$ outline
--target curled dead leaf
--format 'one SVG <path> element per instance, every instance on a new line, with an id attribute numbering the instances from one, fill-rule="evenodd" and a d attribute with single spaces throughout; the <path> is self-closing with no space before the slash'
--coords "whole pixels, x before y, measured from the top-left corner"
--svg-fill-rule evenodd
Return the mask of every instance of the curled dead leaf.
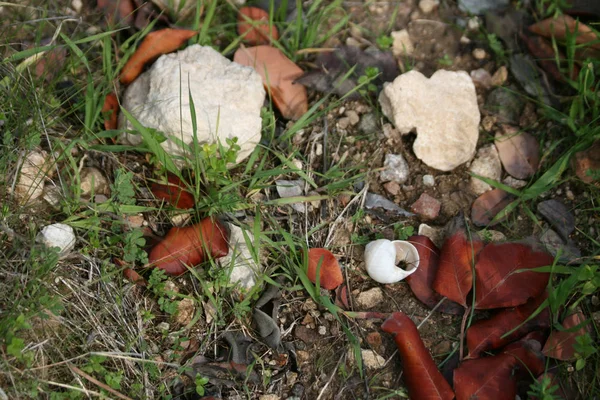
<path id="1" fill-rule="evenodd" d="M 218 220 L 210 218 L 205 218 L 198 223 L 184 228 L 174 227 L 169 231 L 165 238 L 152 249 L 149 255 L 149 261 L 151 265 L 164 270 L 168 275 L 181 275 L 186 271 L 188 266 L 193 267 L 209 259 L 209 257 L 218 258 L 227 255 L 229 250 L 226 230 Z"/>
<path id="2" fill-rule="evenodd" d="M 495 136 L 495 144 L 499 154 L 503 167 L 509 174 L 518 179 L 526 179 L 534 175 L 537 170 L 540 159 L 540 152 L 538 140 L 527 132 L 519 132 L 517 128 L 507 125 L 502 125 L 502 132 L 497 132 Z"/>
<path id="3" fill-rule="evenodd" d="M 272 23 L 269 27 L 269 13 L 261 8 L 248 6 L 240 8 L 238 15 L 237 26 L 237 31 L 240 36 L 242 36 L 244 41 L 252 45 L 259 45 L 268 44 L 273 40 L 278 40 L 279 36 L 277 28 Z"/>
<path id="4" fill-rule="evenodd" d="M 432 287 L 438 270 L 440 252 L 433 242 L 427 236 L 419 235 L 414 235 L 407 240 L 413 244 L 419 254 L 420 261 L 419 268 L 412 274 L 405 279 L 409 285 L 414 295 L 423 303 L 427 306 L 432 309 L 439 303 L 442 298 L 439 294 L 434 291 Z M 457 315 L 465 311 L 460 305 L 449 300 L 446 300 L 436 309 L 442 312 Z"/>
<path id="5" fill-rule="evenodd" d="M 198 31 L 183 29 L 175 29 L 168 28 L 153 32 L 147 35 L 123 68 L 120 75 L 120 83 L 127 85 L 134 81 L 141 73 L 146 63 L 150 62 L 161 55 L 173 52 L 198 33 Z"/>
<path id="6" fill-rule="evenodd" d="M 472 267 L 479 253 L 484 245 L 480 239 L 475 237 L 469 241 L 464 230 L 460 229 L 447 239 L 443 246 L 441 251 L 439 267 L 433 285 L 433 289 L 440 294 L 465 307 L 467 306 L 467 296 L 471 290 L 473 281 Z"/>
<path id="7" fill-rule="evenodd" d="M 586 44 L 597 49 L 600 49 L 600 43 L 597 43 L 599 39 L 595 32 L 590 27 L 566 14 L 563 14 L 555 17 L 551 17 L 529 26 L 529 31 L 548 38 L 554 38 L 560 41 L 566 41 L 568 35 L 576 34 L 576 44 Z"/>
<path id="8" fill-rule="evenodd" d="M 515 197 L 501 189 L 494 189 L 484 193 L 475 200 L 472 206 L 471 213 L 471 219 L 476 226 L 492 226 L 502 221 L 505 218 L 500 218 L 499 220 L 492 224 L 492 220 L 514 200 Z"/>
<path id="9" fill-rule="evenodd" d="M 118 125 L 118 117 L 119 105 L 117 97 L 114 93 L 109 93 L 106 97 L 102 110 L 101 110 L 104 116 L 104 126 L 106 130 L 112 130 L 117 129 Z"/>
<path id="10" fill-rule="evenodd" d="M 325 289 L 330 290 L 335 289 L 343 283 L 343 277 L 341 269 L 336 258 L 329 250 L 322 248 L 313 248 L 308 250 L 308 266 L 307 275 L 311 282 L 316 283 L 317 270 L 319 270 L 319 276 L 320 286 Z"/>
<path id="11" fill-rule="evenodd" d="M 403 378 L 409 393 L 409 397 L 413 399 L 446 399 L 450 400 L 454 398 L 454 392 L 448 383 L 437 368 L 435 363 L 420 337 L 417 328 L 410 318 L 403 313 L 399 312 L 395 312 L 382 324 L 381 329 L 385 332 L 392 334 L 396 343 L 401 358 L 404 374 Z"/>
<path id="12" fill-rule="evenodd" d="M 234 61 L 242 65 L 253 67 L 261 76 L 266 90 L 269 92 L 276 106 L 282 114 L 284 118 L 296 120 L 306 113 L 308 106 L 307 92 L 304 86 L 294 82 L 298 77 L 302 75 L 303 71 L 295 63 L 290 60 L 278 49 L 271 46 L 262 45 L 257 47 L 239 48 L 234 55 Z"/>
<path id="13" fill-rule="evenodd" d="M 185 186 L 177 176 L 171 173 L 167 173 L 167 184 L 155 183 L 151 184 L 151 190 L 156 198 L 165 200 L 175 207 L 181 209 L 189 209 L 195 206 L 194 196 L 190 192 L 185 189 Z"/>

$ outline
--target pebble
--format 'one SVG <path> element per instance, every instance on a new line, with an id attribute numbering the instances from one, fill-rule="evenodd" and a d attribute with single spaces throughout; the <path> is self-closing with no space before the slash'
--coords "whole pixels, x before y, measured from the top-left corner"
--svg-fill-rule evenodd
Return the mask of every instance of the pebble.
<path id="1" fill-rule="evenodd" d="M 363 115 L 362 116 L 359 123 L 358 128 L 360 131 L 366 134 L 375 134 L 378 130 L 378 121 L 376 115 L 372 113 L 368 113 Z"/>
<path id="2" fill-rule="evenodd" d="M 346 117 L 341 117 L 343 118 L 338 119 L 337 124 L 338 128 L 346 130 L 350 125 L 350 118 Z"/>
<path id="3" fill-rule="evenodd" d="M 503 88 L 496 88 L 490 92 L 486 100 L 485 109 L 497 116 L 499 122 L 516 124 L 519 120 L 521 113 L 525 104 L 521 97 L 517 94 Z"/>
<path id="4" fill-rule="evenodd" d="M 60 223 L 44 226 L 37 236 L 36 241 L 43 244 L 49 248 L 59 248 L 59 258 L 63 258 L 69 255 L 69 254 L 73 249 L 76 243 L 76 237 L 73 228 L 68 225 Z"/>
<path id="5" fill-rule="evenodd" d="M 359 123 L 360 119 L 359 115 L 358 114 L 355 110 L 347 110 L 345 114 L 348 119 L 351 126 L 354 126 Z"/>
<path id="6" fill-rule="evenodd" d="M 475 158 L 469 168 L 470 172 L 483 177 L 498 181 L 501 177 L 502 171 L 502 167 L 499 155 L 495 145 L 491 144 L 479 149 Z M 492 189 L 490 185 L 475 177 L 470 177 L 470 187 L 474 194 L 480 195 Z"/>
<path id="7" fill-rule="evenodd" d="M 428 237 L 435 245 L 439 247 L 443 244 L 444 238 L 444 230 L 441 228 L 432 227 L 426 224 L 420 224 L 418 228 L 418 234 Z"/>
<path id="8" fill-rule="evenodd" d="M 381 347 L 382 342 L 382 338 L 380 333 L 376 331 L 367 334 L 366 339 L 367 343 L 371 346 L 375 348 L 379 348 L 380 345 Z"/>
<path id="9" fill-rule="evenodd" d="M 361 353 L 363 364 L 367 370 L 375 370 L 383 367 L 385 363 L 385 359 L 373 350 L 367 349 L 361 349 Z M 347 354 L 347 361 L 350 366 L 354 366 L 356 362 L 355 360 L 354 349 L 350 348 Z"/>
<path id="10" fill-rule="evenodd" d="M 439 0 L 420 0 L 419 3 L 419 7 L 421 11 L 425 14 L 429 14 L 430 13 L 439 6 Z"/>
<path id="11" fill-rule="evenodd" d="M 435 184 L 435 179 L 433 175 L 427 174 L 423 176 L 423 184 L 426 186 L 433 187 Z"/>
<path id="12" fill-rule="evenodd" d="M 383 182 L 387 182 L 391 181 L 396 183 L 401 184 L 405 183 L 408 179 L 410 173 L 408 164 L 405 159 L 401 154 L 386 154 L 384 162 L 384 170 L 380 172 L 380 178 Z"/>
<path id="13" fill-rule="evenodd" d="M 80 182 L 81 196 L 85 197 L 89 197 L 93 194 L 102 194 L 106 195 L 110 194 L 110 186 L 108 181 L 101 171 L 99 169 L 91 167 L 87 167 L 82 169 L 80 175 Z"/>
<path id="14" fill-rule="evenodd" d="M 509 175 L 508 175 L 503 179 L 502 183 L 503 183 L 508 186 L 515 189 L 519 189 L 524 187 L 526 186 L 528 182 L 524 180 L 520 180 L 513 177 Z"/>
<path id="15" fill-rule="evenodd" d="M 394 196 L 400 194 L 401 190 L 401 188 L 399 184 L 395 182 L 391 181 L 392 182 L 388 182 L 383 185 L 384 189 L 389 193 Z"/>
<path id="16" fill-rule="evenodd" d="M 259 400 L 280 400 L 281 398 L 280 396 L 273 394 L 264 394 L 266 395 L 261 395 L 259 398 Z"/>
<path id="17" fill-rule="evenodd" d="M 381 304 L 384 300 L 384 294 L 381 288 L 377 287 L 373 288 L 363 292 L 359 293 L 356 298 L 356 302 L 360 309 L 369 309 L 377 306 Z"/>
<path id="18" fill-rule="evenodd" d="M 48 154 L 43 151 L 31 151 L 21 159 L 21 165 L 18 180 L 14 190 L 14 195 L 19 204 L 24 205 L 29 204 L 43 195 L 44 189 L 44 180 L 49 170 L 50 166 L 48 160 Z"/>
<path id="19" fill-rule="evenodd" d="M 176 322 L 183 326 L 187 326 L 193 319 L 195 310 L 194 303 L 193 299 L 189 298 L 185 298 L 179 302 L 177 308 L 177 313 L 175 318 Z"/>
<path id="20" fill-rule="evenodd" d="M 492 76 L 492 85 L 495 86 L 501 86 L 505 83 L 508 78 L 508 71 L 506 67 L 507 66 L 501 66 Z"/>
<path id="21" fill-rule="evenodd" d="M 170 327 L 170 324 L 166 322 L 162 322 L 157 325 L 157 329 L 160 331 L 169 331 Z"/>
<path id="22" fill-rule="evenodd" d="M 391 32 L 391 36 L 393 39 L 392 52 L 395 57 L 408 56 L 412 54 L 414 50 L 414 47 L 407 29 L 402 29 L 404 30 Z"/>
<path id="23" fill-rule="evenodd" d="M 319 335 L 322 335 L 323 336 L 327 334 L 327 329 L 326 327 L 321 325 L 321 326 L 318 327 L 318 331 Z"/>
<path id="24" fill-rule="evenodd" d="M 473 17 L 467 20 L 467 28 L 471 31 L 475 31 L 479 29 L 480 27 L 480 22 L 478 17 Z"/>
<path id="25" fill-rule="evenodd" d="M 435 219 L 439 214 L 441 207 L 440 201 L 432 197 L 425 193 L 422 193 L 418 200 L 412 204 L 411 209 L 415 213 L 425 219 Z"/>
<path id="26" fill-rule="evenodd" d="M 563 239 L 568 240 L 569 235 L 575 230 L 575 219 L 572 213 L 568 210 L 566 206 L 559 201 L 554 199 L 551 199 L 538 203 L 537 210 L 540 215 L 557 231 Z"/>
<path id="27" fill-rule="evenodd" d="M 483 49 L 477 48 L 473 50 L 472 54 L 475 59 L 480 60 L 484 60 L 486 57 L 487 59 L 487 54 L 485 50 Z"/>
<path id="28" fill-rule="evenodd" d="M 492 86 L 492 78 L 489 72 L 482 68 L 481 68 L 471 71 L 470 75 L 475 85 L 487 89 Z"/>

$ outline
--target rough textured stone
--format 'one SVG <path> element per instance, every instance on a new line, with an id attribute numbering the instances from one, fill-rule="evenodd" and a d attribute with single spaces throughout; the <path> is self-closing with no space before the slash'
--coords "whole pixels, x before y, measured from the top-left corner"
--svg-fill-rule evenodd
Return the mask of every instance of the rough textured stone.
<path id="1" fill-rule="evenodd" d="M 386 154 L 384 162 L 384 170 L 380 174 L 380 178 L 383 182 L 387 182 L 391 181 L 396 183 L 401 184 L 405 183 L 408 179 L 409 175 L 409 168 L 408 164 L 404 158 L 401 154 Z"/>
<path id="2" fill-rule="evenodd" d="M 428 219 L 434 219 L 438 216 L 440 211 L 441 205 L 440 201 L 430 196 L 425 193 L 423 193 L 415 203 L 411 206 L 411 210 L 423 218 Z"/>
<path id="3" fill-rule="evenodd" d="M 48 154 L 43 151 L 31 151 L 23 157 L 16 186 L 14 190 L 14 195 L 19 204 L 24 205 L 30 203 L 43 195 L 44 187 L 44 180 L 49 169 Z"/>
<path id="4" fill-rule="evenodd" d="M 394 56 L 397 57 L 407 55 L 405 56 L 411 55 L 414 49 L 413 44 L 410 38 L 408 31 L 404 29 L 400 31 L 395 31 L 390 34 L 393 39 L 392 51 Z"/>
<path id="5" fill-rule="evenodd" d="M 437 227 L 432 227 L 426 224 L 420 224 L 418 228 L 418 234 L 426 236 L 437 246 L 441 248 L 443 244 L 444 240 L 444 229 Z"/>
<path id="6" fill-rule="evenodd" d="M 261 78 L 252 68 L 242 66 L 230 61 L 211 48 L 194 45 L 181 51 L 161 56 L 150 69 L 142 74 L 127 88 L 123 100 L 123 107 L 144 126 L 162 132 L 168 139 L 160 144 L 166 151 L 174 156 L 182 156 L 186 151 L 170 138 L 171 135 L 189 145 L 194 139 L 189 99 L 190 93 L 193 98 L 197 123 L 197 137 L 199 143 L 212 143 L 219 141 L 226 146 L 226 139 L 236 137 L 241 148 L 235 161 L 239 162 L 248 156 L 259 142 L 261 135 L 261 122 L 260 111 L 264 101 L 265 93 Z M 120 137 L 123 142 L 137 145 L 143 142 L 141 135 L 125 133 Z M 121 113 L 120 120 L 120 128 L 132 129 L 131 123 Z M 179 164 L 184 165 L 186 160 L 178 160 Z"/>
<path id="7" fill-rule="evenodd" d="M 356 298 L 356 302 L 360 309 L 369 309 L 377 306 L 381 304 L 384 300 L 384 295 L 382 289 L 378 287 L 373 288 L 363 292 L 359 293 Z"/>
<path id="8" fill-rule="evenodd" d="M 501 177 L 502 171 L 502 167 L 496 147 L 492 144 L 481 148 L 478 151 L 476 157 L 469 168 L 469 171 L 480 176 L 498 181 Z M 470 182 L 470 189 L 476 194 L 480 195 L 487 191 L 493 189 L 490 185 L 475 177 L 471 177 Z"/>
<path id="9" fill-rule="evenodd" d="M 101 171 L 96 168 L 88 167 L 90 168 L 83 168 L 80 175 L 81 182 L 80 180 L 81 195 L 85 197 L 89 197 L 93 194 L 104 194 L 106 195 L 110 193 L 110 188 L 108 180 L 104 176 Z"/>
<path id="10" fill-rule="evenodd" d="M 386 84 L 379 98 L 383 113 L 394 122 L 394 124 L 401 133 L 406 134 L 416 128 L 417 137 L 412 148 L 416 156 L 429 166 L 444 171 L 449 171 L 472 159 L 479 135 L 480 115 L 474 85 L 469 75 L 463 71 L 451 71 L 439 70 L 429 79 L 417 71 L 413 70 L 397 77 L 392 84 Z"/>
<path id="11" fill-rule="evenodd" d="M 261 271 L 261 267 L 254 259 L 252 255 L 251 248 L 254 242 L 254 238 L 252 232 L 246 231 L 247 241 L 242 228 L 232 224 L 226 224 L 230 233 L 229 240 L 229 252 L 226 256 L 219 259 L 219 264 L 225 268 L 232 267 L 229 279 L 231 283 L 239 283 L 242 288 L 249 291 L 256 283 L 256 274 Z"/>
<path id="12" fill-rule="evenodd" d="M 383 367 L 385 363 L 385 359 L 374 351 L 367 349 L 361 349 L 361 355 L 363 363 L 367 370 L 375 370 Z M 349 349 L 347 355 L 347 360 L 349 365 L 352 366 L 356 365 L 355 355 L 353 349 Z"/>
<path id="13" fill-rule="evenodd" d="M 62 258 L 66 257 L 74 247 L 76 242 L 76 238 L 72 227 L 65 224 L 57 223 L 55 224 L 49 225 L 42 228 L 37 237 L 37 241 L 49 248 L 53 248 L 55 247 L 59 248 L 59 257 Z"/>
<path id="14" fill-rule="evenodd" d="M 439 6 L 439 0 L 420 0 L 419 3 L 419 7 L 421 11 L 425 14 L 429 14 L 430 13 L 436 8 Z"/>
<path id="15" fill-rule="evenodd" d="M 435 184 L 435 178 L 433 175 L 427 174 L 425 175 L 424 175 L 422 179 L 425 186 L 433 187 Z"/>

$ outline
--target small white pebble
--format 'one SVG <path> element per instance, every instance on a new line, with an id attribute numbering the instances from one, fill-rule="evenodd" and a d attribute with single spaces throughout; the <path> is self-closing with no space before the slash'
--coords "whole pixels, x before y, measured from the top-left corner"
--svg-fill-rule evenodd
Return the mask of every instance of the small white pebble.
<path id="1" fill-rule="evenodd" d="M 319 326 L 318 329 L 318 333 L 323 336 L 327 334 L 327 330 L 325 326 Z"/>
<path id="2" fill-rule="evenodd" d="M 473 50 L 472 54 L 474 58 L 478 60 L 482 60 L 486 58 L 487 56 L 487 54 L 485 50 L 483 49 L 477 48 Z"/>
<path id="3" fill-rule="evenodd" d="M 472 17 L 474 18 L 470 18 L 467 23 L 467 28 L 472 31 L 478 30 L 480 26 L 480 23 L 478 18 L 476 17 Z"/>
<path id="4" fill-rule="evenodd" d="M 423 184 L 430 187 L 434 186 L 435 182 L 435 178 L 432 175 L 428 174 L 423 176 Z"/>

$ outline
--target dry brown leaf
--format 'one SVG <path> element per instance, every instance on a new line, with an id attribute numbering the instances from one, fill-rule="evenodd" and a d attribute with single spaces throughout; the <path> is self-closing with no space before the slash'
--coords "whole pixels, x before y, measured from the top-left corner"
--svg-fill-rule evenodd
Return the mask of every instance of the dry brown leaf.
<path id="1" fill-rule="evenodd" d="M 300 118 L 308 110 L 308 102 L 306 89 L 303 85 L 293 82 L 304 73 L 295 63 L 290 60 L 278 49 L 271 46 L 263 45 L 262 46 L 239 48 L 234 55 L 234 61 L 242 65 L 253 67 L 262 77 L 265 88 L 271 95 L 272 99 L 284 118 L 296 120 Z"/>
<path id="2" fill-rule="evenodd" d="M 127 25 L 131 25 L 134 21 L 134 15 L 135 7 L 132 0 L 97 0 L 97 8 L 105 13 L 110 24 L 115 24 L 121 22 Z"/>
<path id="3" fill-rule="evenodd" d="M 476 226 L 492 226 L 501 221 L 505 218 L 500 219 L 493 224 L 490 224 L 494 218 L 500 212 L 513 201 L 514 197 L 508 193 L 501 189 L 494 189 L 484 193 L 475 200 L 472 206 L 471 213 L 471 219 Z"/>
<path id="4" fill-rule="evenodd" d="M 146 63 L 155 59 L 161 55 L 175 51 L 187 41 L 198 33 L 198 31 L 182 29 L 175 29 L 168 28 L 149 33 L 142 42 L 135 52 L 127 62 L 121 71 L 120 80 L 122 84 L 127 85 L 134 81 L 141 73 Z"/>
<path id="5" fill-rule="evenodd" d="M 568 34 L 576 33 L 576 44 L 588 44 L 596 49 L 600 49 L 600 45 L 598 36 L 593 31 L 591 28 L 581 22 L 576 20 L 568 15 L 564 14 L 555 18 L 553 17 L 548 18 L 530 26 L 528 29 L 532 32 L 545 37 L 550 38 L 554 37 L 556 39 L 562 41 L 566 40 Z"/>
<path id="6" fill-rule="evenodd" d="M 118 125 L 118 118 L 119 105 L 117 97 L 114 93 L 110 93 L 106 96 L 102 111 L 101 109 L 102 113 L 106 113 L 104 119 L 104 126 L 106 130 L 112 130 L 117 129 Z"/>
<path id="7" fill-rule="evenodd" d="M 261 8 L 255 7 L 242 7 L 239 11 L 237 23 L 237 31 L 240 36 L 243 36 L 243 40 L 253 45 L 269 44 L 273 40 L 278 40 L 279 36 L 277 28 L 273 25 L 269 26 L 269 13 Z"/>
<path id="8" fill-rule="evenodd" d="M 527 132 L 520 132 L 514 127 L 507 125 L 502 125 L 502 131 L 495 134 L 495 144 L 499 154 L 504 169 L 512 176 L 518 179 L 526 179 L 532 176 L 537 170 L 540 159 L 540 155 L 539 144 L 536 138 Z"/>

